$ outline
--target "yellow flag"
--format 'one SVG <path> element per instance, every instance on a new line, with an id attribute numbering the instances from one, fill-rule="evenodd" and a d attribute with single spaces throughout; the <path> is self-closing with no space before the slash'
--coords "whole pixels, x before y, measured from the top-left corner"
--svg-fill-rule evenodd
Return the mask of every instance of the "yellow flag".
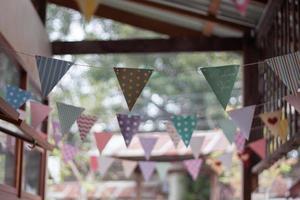
<path id="1" fill-rule="evenodd" d="M 281 140 L 286 141 L 286 139 L 288 132 L 288 120 L 286 119 L 282 119 L 284 120 L 281 120 L 279 125 L 280 127 L 279 134 L 279 138 L 280 136 Z"/>
<path id="2" fill-rule="evenodd" d="M 273 112 L 267 112 L 259 115 L 259 116 L 262 120 L 266 126 L 270 131 L 272 135 L 277 136 L 279 136 L 280 128 L 280 124 L 282 113 L 282 111 L 280 110 Z"/>
<path id="3" fill-rule="evenodd" d="M 76 0 L 79 6 L 81 11 L 84 15 L 86 21 L 90 21 L 90 20 L 94 14 L 98 6 L 98 0 Z"/>

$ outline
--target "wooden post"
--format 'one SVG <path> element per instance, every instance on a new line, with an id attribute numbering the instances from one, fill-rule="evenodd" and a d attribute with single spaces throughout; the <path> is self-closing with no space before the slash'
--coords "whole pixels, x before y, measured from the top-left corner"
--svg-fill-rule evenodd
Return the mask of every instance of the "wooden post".
<path id="1" fill-rule="evenodd" d="M 211 169 L 210 176 L 210 200 L 216 200 L 220 199 L 220 192 L 218 186 L 218 177 L 216 173 L 212 170 Z"/>
<path id="2" fill-rule="evenodd" d="M 142 175 L 140 170 L 138 169 L 136 169 L 135 173 L 136 189 L 136 200 L 142 200 Z"/>

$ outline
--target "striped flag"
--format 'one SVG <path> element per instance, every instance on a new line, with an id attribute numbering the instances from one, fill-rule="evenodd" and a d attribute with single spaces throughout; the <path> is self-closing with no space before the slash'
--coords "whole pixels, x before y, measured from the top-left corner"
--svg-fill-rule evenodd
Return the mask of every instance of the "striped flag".
<path id="1" fill-rule="evenodd" d="M 93 116 L 85 115 L 81 115 L 77 120 L 77 122 L 80 134 L 81 140 L 84 140 L 86 136 L 89 132 L 90 130 L 97 120 L 97 117 Z"/>
<path id="2" fill-rule="evenodd" d="M 74 63 L 69 62 L 61 60 L 50 58 L 40 56 L 36 56 L 37 69 L 38 69 L 41 86 L 42 92 L 43 97 L 47 97 L 48 95 L 56 85 L 66 73 Z"/>
<path id="3" fill-rule="evenodd" d="M 297 52 L 293 53 L 268 59 L 266 61 L 267 63 L 272 69 L 275 73 L 283 82 L 287 87 L 293 94 L 297 94 L 298 89 L 300 85 L 300 52 Z"/>

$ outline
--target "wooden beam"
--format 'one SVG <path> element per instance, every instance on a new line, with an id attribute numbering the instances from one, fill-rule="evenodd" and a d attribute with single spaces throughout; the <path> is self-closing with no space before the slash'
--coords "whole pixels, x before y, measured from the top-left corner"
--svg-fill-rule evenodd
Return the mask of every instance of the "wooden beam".
<path id="1" fill-rule="evenodd" d="M 113 20 L 140 28 L 171 36 L 200 36 L 202 35 L 201 31 L 198 31 L 172 24 L 157 20 L 127 12 L 101 4 L 100 4 L 95 12 L 95 16 L 102 17 Z M 57 5 L 77 10 L 79 11 L 79 8 L 77 4 L 74 0 L 48 0 L 49 3 L 53 3 Z"/>
<path id="2" fill-rule="evenodd" d="M 243 46 L 243 39 L 239 38 L 232 38 L 203 37 L 199 38 L 181 38 L 159 39 L 126 39 L 122 40 L 102 41 L 82 41 L 66 42 L 58 41 L 52 42 L 52 48 L 53 54 L 59 55 L 68 54 L 105 54 L 128 53 L 158 53 L 181 52 L 196 52 L 219 51 L 238 51 L 242 50 Z"/>
<path id="3" fill-rule="evenodd" d="M 230 22 L 230 21 L 217 18 L 215 15 L 208 14 L 208 15 L 193 12 L 175 7 L 164 4 L 158 3 L 159 2 L 140 0 L 126 0 L 129 1 L 134 2 L 140 4 L 154 8 L 155 8 L 163 10 L 190 17 L 197 18 L 197 19 L 206 21 L 213 22 L 220 25 L 236 30 L 241 31 L 248 31 L 252 28 L 254 28 L 254 26 L 245 25 L 243 24 L 239 24 L 234 22 Z"/>
<path id="4" fill-rule="evenodd" d="M 169 156 L 171 155 L 166 155 L 156 156 L 154 155 L 150 157 L 149 161 L 164 162 L 173 162 L 186 160 L 191 159 L 192 159 L 195 157 L 191 154 L 188 154 L 184 155 L 175 155 Z M 118 159 L 124 160 L 139 161 L 147 161 L 145 157 L 146 156 L 113 156 L 113 155 L 109 157 L 112 157 Z M 205 155 L 201 155 L 200 158 L 205 159 L 206 157 Z"/>

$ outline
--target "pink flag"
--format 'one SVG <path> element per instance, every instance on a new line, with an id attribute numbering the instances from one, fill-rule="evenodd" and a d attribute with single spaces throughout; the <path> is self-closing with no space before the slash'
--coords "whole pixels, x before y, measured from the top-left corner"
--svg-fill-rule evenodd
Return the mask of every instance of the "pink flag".
<path id="1" fill-rule="evenodd" d="M 198 159 L 202 150 L 202 146 L 205 138 L 205 136 L 193 136 L 191 140 L 190 145 L 192 151 L 195 158 L 196 159 Z"/>
<path id="2" fill-rule="evenodd" d="M 91 156 L 90 159 L 90 168 L 92 172 L 97 172 L 99 168 L 98 156 Z"/>
<path id="3" fill-rule="evenodd" d="M 63 159 L 65 163 L 66 162 L 73 160 L 78 152 L 77 146 L 76 148 L 75 146 L 68 144 L 64 144 L 62 148 Z"/>
<path id="4" fill-rule="evenodd" d="M 33 128 L 37 128 L 47 117 L 51 111 L 51 108 L 48 106 L 37 102 L 31 101 L 30 100 L 30 104 L 31 120 L 31 125 Z"/>
<path id="5" fill-rule="evenodd" d="M 193 179 L 195 181 L 197 178 L 200 171 L 201 166 L 203 161 L 201 160 L 203 159 L 196 159 L 192 160 L 186 160 L 183 162 L 187 170 Z"/>
<path id="6" fill-rule="evenodd" d="M 235 110 L 228 111 L 228 113 L 232 120 L 239 128 L 246 138 L 249 139 L 250 131 L 251 131 L 252 123 L 255 111 L 256 106 L 254 105 L 250 106 L 249 106 L 238 109 L 233 109 Z"/>
<path id="7" fill-rule="evenodd" d="M 149 160 L 151 155 L 151 153 L 157 141 L 157 138 L 155 137 L 139 137 L 140 142 L 144 150 L 145 154 L 146 161 L 147 160 Z"/>
<path id="8" fill-rule="evenodd" d="M 107 172 L 109 168 L 110 168 L 114 161 L 114 158 L 102 156 L 100 156 L 100 161 L 99 159 L 100 165 L 100 172 L 101 176 L 105 176 L 105 175 Z"/>
<path id="9" fill-rule="evenodd" d="M 250 0 L 233 0 L 233 2 L 235 5 L 235 6 L 240 13 L 241 15 L 245 15 L 249 4 L 250 2 Z"/>
<path id="10" fill-rule="evenodd" d="M 235 135 L 235 138 L 234 139 L 237 150 L 239 153 L 243 152 L 245 143 L 245 139 L 246 141 L 244 134 L 242 134 L 242 133 L 238 131 Z"/>
<path id="11" fill-rule="evenodd" d="M 154 172 L 155 168 L 155 162 L 149 161 L 140 161 L 139 163 L 139 167 L 143 175 L 145 181 L 149 181 Z"/>
<path id="12" fill-rule="evenodd" d="M 298 95 L 289 95 L 283 98 L 287 101 L 287 102 L 295 108 L 298 113 L 300 113 L 300 95 L 298 92 Z"/>
<path id="13" fill-rule="evenodd" d="M 92 127 L 97 120 L 97 117 L 94 116 L 82 115 L 77 119 L 77 123 L 79 128 L 81 140 L 84 140 L 86 136 L 89 132 Z"/>
<path id="14" fill-rule="evenodd" d="M 131 176 L 137 165 L 137 162 L 135 161 L 122 160 L 122 164 L 125 177 L 128 178 Z"/>
<path id="15" fill-rule="evenodd" d="M 262 139 L 257 140 L 253 142 L 248 145 L 261 159 L 264 159 L 266 155 L 266 141 L 263 137 Z"/>
<path id="16" fill-rule="evenodd" d="M 113 135 L 112 133 L 106 132 L 98 132 L 94 133 L 94 134 L 97 146 L 98 149 L 100 153 L 101 153 Z"/>
<path id="17" fill-rule="evenodd" d="M 53 134 L 53 138 L 55 142 L 56 145 L 60 144 L 59 143 L 62 139 L 62 134 L 60 132 L 60 126 L 59 122 L 55 121 L 53 121 L 52 124 Z"/>

